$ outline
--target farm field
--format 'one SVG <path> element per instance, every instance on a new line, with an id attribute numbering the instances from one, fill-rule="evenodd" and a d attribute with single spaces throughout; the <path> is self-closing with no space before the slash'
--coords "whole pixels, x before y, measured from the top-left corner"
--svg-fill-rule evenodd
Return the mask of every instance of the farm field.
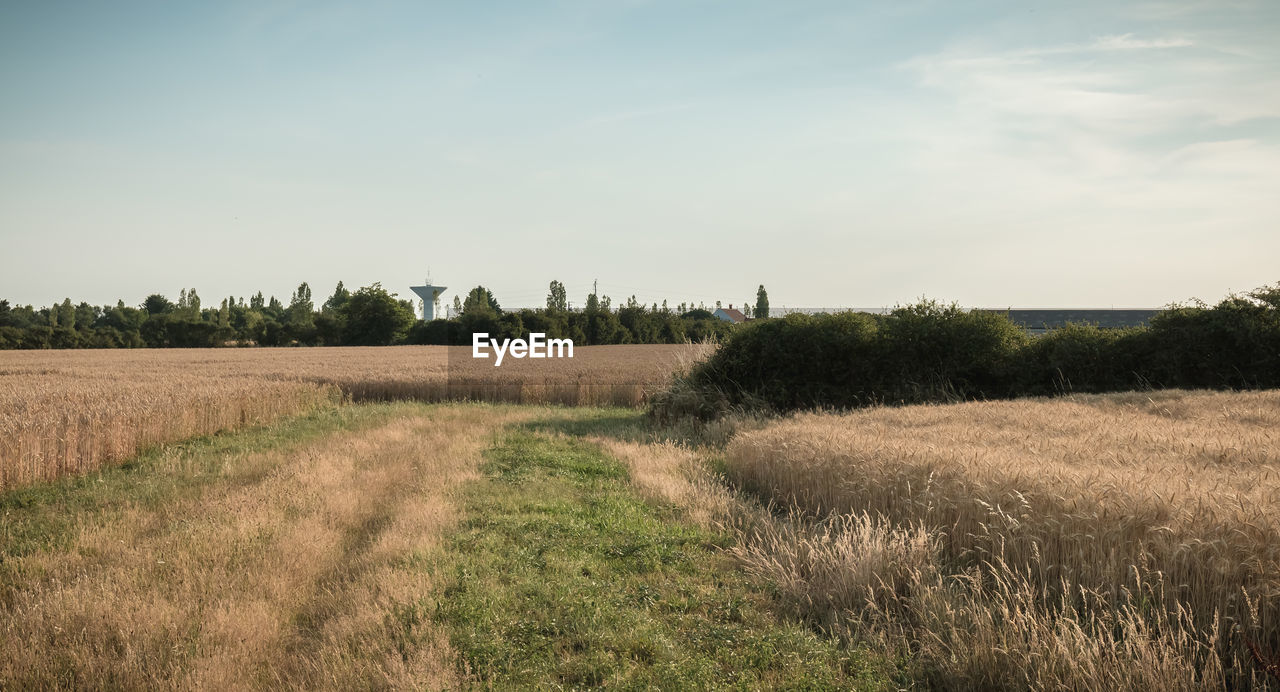
<path id="1" fill-rule="evenodd" d="M 647 502 L 633 488 L 629 468 L 594 444 L 565 433 L 578 428 L 636 432 L 643 418 L 632 410 L 400 402 L 321 410 L 274 424 L 158 449 L 125 466 L 0 493 L 0 612 L 0 688 L 425 689 L 612 686 L 683 689 L 796 685 L 814 689 L 887 689 L 892 664 L 811 630 L 772 599 L 770 586 L 739 570 L 728 551 L 734 534 L 688 519 L 673 505 Z"/>
<path id="2" fill-rule="evenodd" d="M 791 586 L 795 598 L 835 625 L 857 630 L 878 617 L 934 668 L 945 686 L 984 686 L 1015 680 L 1014 687 L 1173 689 L 1250 688 L 1280 681 L 1280 392 L 1165 392 L 875 409 L 840 415 L 804 415 L 735 437 L 726 450 L 726 471 L 730 480 L 784 506 L 793 505 L 826 526 L 783 559 L 768 550 L 756 560 L 757 570 Z"/>
<path id="3" fill-rule="evenodd" d="M 1151 392 L 906 407 L 719 421 L 712 435 L 657 427 L 634 405 L 699 354 L 693 348 L 609 347 L 589 351 L 561 381 L 529 369 L 513 384 L 487 372 L 451 372 L 447 350 L 426 348 L 1 353 L 6 452 L 23 451 L 27 466 L 5 465 L 7 488 L 0 491 L 0 688 L 109 686 L 131 688 L 502 687 L 801 687 L 853 689 L 1277 689 L 1280 680 L 1280 392 Z M 602 391 L 624 407 L 547 405 L 591 402 Z M 405 401 L 449 397 L 511 401 Z"/>
<path id="4" fill-rule="evenodd" d="M 345 401 L 410 400 L 433 402 L 465 399 L 539 404 L 639 406 L 649 393 L 665 385 L 673 372 L 702 356 L 707 346 L 580 346 L 571 360 L 539 361 L 508 359 L 501 368 L 471 358 L 468 347 L 405 346 L 290 349 L 182 349 L 43 351 L 0 351 L 0 489 L 85 471 L 127 458 L 152 445 L 268 421 Z"/>
<path id="5" fill-rule="evenodd" d="M 527 690 L 874 692 L 1280 692 L 1280 97 L 1280 1 L 984 2 L 266 2 L 0 2 L 0 692 Z"/>

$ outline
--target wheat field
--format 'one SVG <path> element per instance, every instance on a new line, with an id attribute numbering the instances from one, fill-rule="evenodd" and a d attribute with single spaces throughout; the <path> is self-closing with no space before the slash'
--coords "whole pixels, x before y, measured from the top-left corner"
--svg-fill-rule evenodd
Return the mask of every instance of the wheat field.
<path id="1" fill-rule="evenodd" d="M 5 555 L 8 570 L 0 573 L 0 688 L 27 689 L 459 689 L 464 687 L 447 632 L 430 618 L 402 617 L 445 576 L 423 568 L 420 557 L 436 549 L 458 518 L 458 488 L 476 476 L 482 453 L 497 430 L 538 413 L 538 408 L 454 406 L 381 411 L 353 417 L 352 427 L 313 439 L 221 456 L 216 477 L 201 485 L 183 453 L 164 454 L 147 473 L 166 480 L 155 492 L 164 500 L 152 503 L 132 498 L 107 515 L 77 514 L 67 547 Z"/>
<path id="2" fill-rule="evenodd" d="M 639 495 L 657 503 L 681 506 L 695 523 L 727 530 L 737 538 L 729 550 L 743 568 L 766 579 L 803 614 L 827 631 L 896 654 L 924 687 L 951 689 L 1280 689 L 1280 392 L 1193 392 L 1165 391 L 805 414 L 779 420 L 722 421 L 724 484 L 710 461 L 721 453 L 667 442 L 649 445 L 601 437 L 594 440 L 627 465 Z M 612 346 L 577 349 L 574 360 L 555 364 L 510 361 L 499 370 L 456 347 L 0 352 L 0 489 L 89 471 L 132 457 L 148 447 L 357 401 L 400 399 L 636 406 L 709 351 L 707 347 Z M 242 637 L 225 655 L 257 665 L 279 647 L 268 628 Z M 23 641 L 98 616 L 70 610 L 45 622 L 28 618 Z M 318 666 L 346 666 L 340 653 L 315 659 Z M 431 450 L 414 441 L 415 457 Z M 90 651 L 85 671 L 99 664 Z"/>
<path id="3" fill-rule="evenodd" d="M 140 450 L 159 444 L 261 423 L 343 401 L 410 399 L 424 401 L 474 400 L 538 404 L 639 406 L 675 372 L 703 355 L 708 347 L 693 345 L 658 346 L 652 345 L 579 347 L 571 360 L 539 361 L 506 359 L 501 368 L 470 358 L 469 347 L 402 346 L 398 347 L 124 350 L 0 351 L 0 489 L 87 471 L 134 456 Z"/>
<path id="4" fill-rule="evenodd" d="M 1113 685 L 1187 689 L 1256 686 L 1275 673 L 1280 645 L 1280 393 L 1155 392 L 1103 396 L 873 409 L 842 415 L 805 414 L 734 438 L 725 455 L 731 481 L 816 520 L 822 528 L 806 539 L 786 530 L 756 541 L 771 546 L 747 560 L 833 621 L 893 623 L 924 657 L 931 651 L 949 686 L 982 686 L 994 680 L 1021 680 L 1030 687 Z"/>

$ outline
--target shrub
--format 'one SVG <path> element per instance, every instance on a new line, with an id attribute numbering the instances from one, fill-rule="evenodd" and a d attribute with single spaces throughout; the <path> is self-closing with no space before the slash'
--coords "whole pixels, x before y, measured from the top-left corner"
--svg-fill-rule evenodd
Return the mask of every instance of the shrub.
<path id="1" fill-rule="evenodd" d="M 1139 388 L 1146 385 L 1139 376 L 1140 365 L 1130 355 L 1137 350 L 1139 342 L 1144 341 L 1145 331 L 1140 329 L 1125 330 L 1103 329 L 1091 325 L 1070 324 L 1034 340 L 1021 354 L 1021 391 L 1028 394 L 1055 394 L 1071 392 L 1097 392 Z"/>
<path id="2" fill-rule="evenodd" d="M 956 399 L 992 398 L 1008 396 L 1014 391 L 1018 377 L 1016 362 L 1020 350 L 1028 344 L 1029 338 L 1024 331 L 1003 315 L 982 311 L 965 311 L 955 305 L 943 306 L 934 301 L 923 301 L 915 305 L 895 309 L 890 316 L 881 319 L 883 337 L 879 345 L 877 389 L 882 400 L 903 403 Z"/>
<path id="3" fill-rule="evenodd" d="M 1151 355 L 1150 376 L 1154 382 L 1168 387 L 1249 388 L 1280 386 L 1280 307 L 1257 298 L 1267 289 L 1261 289 L 1248 297 L 1230 296 L 1211 308 L 1200 305 L 1174 307 L 1153 317 L 1150 329 L 1156 346 Z"/>
<path id="4" fill-rule="evenodd" d="M 666 397 L 655 397 L 655 415 L 666 420 L 687 412 L 706 419 L 731 409 L 763 408 L 780 412 L 808 408 L 849 408 L 881 403 L 925 403 L 1081 392 L 1101 392 L 1160 387 L 1201 388 L 1280 388 L 1280 290 L 1279 286 L 1225 299 L 1215 306 L 1174 306 L 1153 317 L 1150 327 L 1115 330 L 1072 324 L 1037 339 L 1029 336 L 1005 315 L 924 301 L 882 316 L 850 312 L 810 316 L 794 314 L 782 319 L 752 322 L 737 328 L 717 353 L 695 369 Z"/>
<path id="5" fill-rule="evenodd" d="M 1008 395 L 1016 379 L 1015 356 L 1029 338 L 1003 316 L 962 310 L 927 301 L 883 316 L 852 312 L 812 315 L 792 314 L 780 319 L 753 322 L 740 327 L 716 355 L 694 370 L 689 379 L 695 387 L 725 400 L 733 407 L 755 402 L 780 411 L 816 407 L 846 408 L 885 402 L 915 402 L 959 398 L 982 398 Z M 713 405 L 702 409 L 715 410 L 723 406 Z"/>
<path id="6" fill-rule="evenodd" d="M 696 389 L 715 392 L 730 405 L 742 405 L 750 399 L 781 410 L 810 406 L 847 406 L 871 403 L 874 392 L 858 385 L 870 382 L 874 374 L 873 367 L 876 324 L 872 316 L 858 313 L 842 313 L 833 315 L 813 315 L 793 314 L 777 320 L 749 322 L 740 327 L 712 358 L 693 370 L 690 378 Z M 715 404 L 703 410 L 719 410 L 723 405 Z"/>

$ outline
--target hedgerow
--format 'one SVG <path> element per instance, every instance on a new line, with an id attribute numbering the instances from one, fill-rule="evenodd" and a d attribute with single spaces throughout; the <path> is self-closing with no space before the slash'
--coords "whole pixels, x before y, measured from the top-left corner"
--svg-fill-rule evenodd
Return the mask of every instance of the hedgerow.
<path id="1" fill-rule="evenodd" d="M 1159 388 L 1244 389 L 1280 387 L 1280 288 L 1280 284 L 1243 295 L 1233 295 L 1212 306 L 1201 303 L 1175 305 L 1154 315 L 1148 326 L 1116 330 L 1075 323 L 1040 337 L 1030 336 L 1005 315 L 927 301 L 897 308 L 885 316 L 852 312 L 811 315 L 792 314 L 780 319 L 756 321 L 738 328 L 712 357 L 694 368 L 654 401 L 653 415 L 666 419 L 693 415 L 704 419 L 732 409 L 765 409 L 782 412 L 810 408 L 852 408 L 878 404 L 907 404 Z"/>

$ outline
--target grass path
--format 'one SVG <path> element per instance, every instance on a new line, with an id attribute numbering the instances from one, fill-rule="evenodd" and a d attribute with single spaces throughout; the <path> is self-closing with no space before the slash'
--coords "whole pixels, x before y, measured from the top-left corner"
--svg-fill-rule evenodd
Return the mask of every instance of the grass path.
<path id="1" fill-rule="evenodd" d="M 454 644 L 479 682 L 492 687 L 574 688 L 604 685 L 614 688 L 869 689 L 882 686 L 884 675 L 864 658 L 812 633 L 806 626 L 780 617 L 767 589 L 745 577 L 722 551 L 731 539 L 686 521 L 678 508 L 645 503 L 629 482 L 627 467 L 590 442 L 525 429 L 510 433 L 488 453 L 484 480 L 472 483 L 466 496 L 466 518 L 442 560 L 442 570 L 452 575 L 435 611 L 438 619 L 452 628 Z"/>
<path id="2" fill-rule="evenodd" d="M 0 689 L 77 688 L 315 689 L 622 686 L 627 687 L 878 687 L 883 678 L 867 662 L 780 615 L 769 589 L 741 574 L 722 550 L 731 539 L 638 492 L 626 467 L 592 443 L 554 430 L 637 423 L 613 411 L 477 405 L 356 405 L 156 450 L 120 468 L 0 494 Z"/>

